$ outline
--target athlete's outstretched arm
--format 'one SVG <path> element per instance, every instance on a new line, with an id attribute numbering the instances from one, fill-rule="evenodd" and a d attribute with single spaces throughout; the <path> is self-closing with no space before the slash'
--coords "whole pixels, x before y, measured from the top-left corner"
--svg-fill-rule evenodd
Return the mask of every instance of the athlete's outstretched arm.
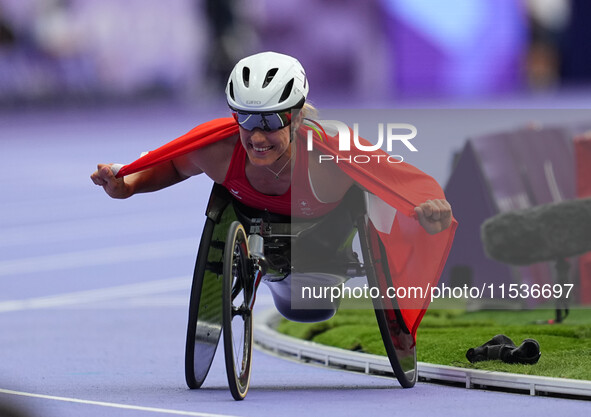
<path id="1" fill-rule="evenodd" d="M 172 161 L 168 161 L 146 170 L 120 178 L 116 178 L 111 168 L 113 164 L 98 164 L 97 170 L 91 175 L 91 180 L 97 185 L 102 186 L 105 191 L 110 197 L 118 199 L 124 199 L 138 193 L 145 193 L 159 190 L 175 184 L 190 177 Z M 191 172 L 191 175 L 195 175 L 200 172 Z"/>
<path id="2" fill-rule="evenodd" d="M 99 164 L 97 169 L 91 176 L 91 180 L 96 184 L 103 187 L 106 193 L 113 198 L 122 199 L 127 198 L 135 194 L 156 191 L 175 184 L 193 176 L 205 173 L 213 180 L 220 183 L 224 181 L 230 162 L 235 143 L 238 139 L 237 135 L 228 139 L 219 141 L 194 151 L 187 153 L 169 161 L 159 164 L 151 168 L 120 178 L 116 178 L 111 169 L 113 164 Z"/>

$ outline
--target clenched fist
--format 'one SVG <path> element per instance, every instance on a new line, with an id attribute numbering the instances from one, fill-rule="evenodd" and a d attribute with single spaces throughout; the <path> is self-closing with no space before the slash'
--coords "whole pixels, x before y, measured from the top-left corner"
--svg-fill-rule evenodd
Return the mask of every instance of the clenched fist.
<path id="1" fill-rule="evenodd" d="M 444 199 L 437 199 L 435 200 L 428 200 L 425 202 L 414 208 L 419 224 L 430 234 L 436 234 L 446 229 L 451 225 L 452 219 L 452 210 L 448 201 Z"/>

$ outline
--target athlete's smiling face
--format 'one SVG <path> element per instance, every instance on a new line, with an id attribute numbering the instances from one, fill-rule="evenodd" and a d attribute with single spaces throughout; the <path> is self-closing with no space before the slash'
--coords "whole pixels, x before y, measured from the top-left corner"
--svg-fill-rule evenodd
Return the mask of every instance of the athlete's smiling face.
<path id="1" fill-rule="evenodd" d="M 279 159 L 283 155 L 289 157 L 291 152 L 290 141 L 290 126 L 283 127 L 285 128 L 267 132 L 257 128 L 251 131 L 245 129 L 240 126 L 240 136 L 241 142 L 246 151 L 251 163 L 256 166 L 270 166 Z"/>

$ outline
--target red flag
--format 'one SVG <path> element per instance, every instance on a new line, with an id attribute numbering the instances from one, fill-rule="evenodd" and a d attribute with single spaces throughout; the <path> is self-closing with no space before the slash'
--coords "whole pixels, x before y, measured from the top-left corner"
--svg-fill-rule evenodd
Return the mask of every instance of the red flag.
<path id="1" fill-rule="evenodd" d="M 168 143 L 154 150 L 149 152 L 137 160 L 129 164 L 122 167 L 116 175 L 118 178 L 147 169 L 163 162 L 165 162 L 195 150 L 229 137 L 238 133 L 239 129 L 237 124 L 233 118 L 222 118 L 209 121 L 198 126 L 187 133 Z"/>
<path id="2" fill-rule="evenodd" d="M 373 158 L 369 163 L 337 163 L 339 167 L 357 183 L 398 211 L 389 232 L 383 232 L 371 227 L 370 232 L 378 235 L 385 248 L 390 273 L 394 286 L 405 291 L 404 295 L 398 291 L 397 301 L 407 327 L 414 336 L 430 302 L 430 289 L 437 285 L 449 253 L 458 222 L 454 218 L 449 229 L 433 235 L 428 234 L 416 220 L 415 207 L 428 200 L 445 198 L 442 188 L 433 178 L 411 165 L 403 162 L 397 163 L 379 162 Z M 348 160 L 356 155 L 353 151 L 339 151 L 338 146 L 338 139 L 326 135 L 326 141 L 319 137 L 318 131 L 314 130 L 314 147 L 343 160 Z M 389 155 L 383 151 L 378 150 L 375 154 Z M 366 145 L 372 145 L 361 138 L 361 142 Z M 383 292 L 387 283 L 382 283 Z"/>

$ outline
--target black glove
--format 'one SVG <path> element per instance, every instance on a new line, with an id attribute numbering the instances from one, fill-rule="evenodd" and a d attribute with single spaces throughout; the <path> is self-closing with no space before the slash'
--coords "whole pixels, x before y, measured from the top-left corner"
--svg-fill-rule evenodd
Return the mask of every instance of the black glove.
<path id="1" fill-rule="evenodd" d="M 501 359 L 501 354 L 506 357 L 509 350 L 516 348 L 512 340 L 508 337 L 502 334 L 500 334 L 495 336 L 489 341 L 478 347 L 469 349 L 466 354 L 467 359 L 472 363 L 489 360 L 494 360 Z"/>
<path id="2" fill-rule="evenodd" d="M 495 336 L 490 340 L 484 344 L 478 347 L 469 349 L 466 354 L 467 359 L 472 363 L 488 360 L 502 360 L 503 362 L 510 363 L 535 364 L 541 355 L 539 345 L 537 341 L 533 339 L 525 339 L 518 348 L 510 338 L 505 335 L 500 334 Z"/>
<path id="3" fill-rule="evenodd" d="M 520 346 L 510 351 L 505 357 L 501 357 L 502 360 L 507 363 L 533 364 L 537 363 L 541 355 L 540 347 L 537 341 L 533 339 L 528 338 L 523 341 Z"/>

